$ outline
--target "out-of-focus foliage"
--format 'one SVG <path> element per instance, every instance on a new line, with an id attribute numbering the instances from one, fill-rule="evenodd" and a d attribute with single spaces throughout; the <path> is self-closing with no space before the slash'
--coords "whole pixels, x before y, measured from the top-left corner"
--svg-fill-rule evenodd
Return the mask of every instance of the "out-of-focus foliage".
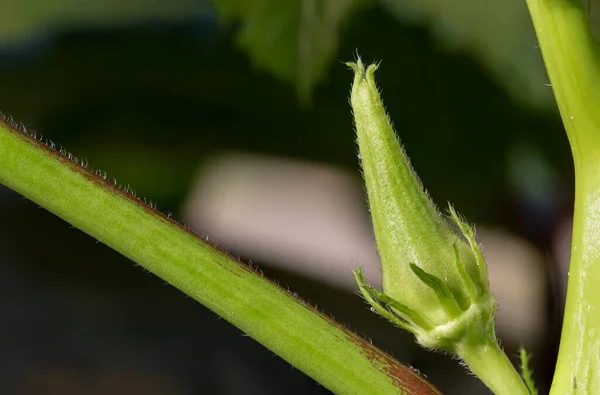
<path id="1" fill-rule="evenodd" d="M 419 24 L 428 27 L 444 46 L 452 50 L 464 51 L 479 59 L 510 92 L 518 100 L 537 107 L 553 106 L 551 90 L 546 86 L 547 80 L 540 52 L 536 47 L 536 41 L 525 2 L 520 0 L 487 1 L 473 0 L 378 0 L 382 5 L 401 21 Z M 215 0 L 214 5 L 224 21 L 239 21 L 238 43 L 250 56 L 256 65 L 295 85 L 301 98 L 307 98 L 336 55 L 338 36 L 343 24 L 363 0 L 292 0 L 284 2 L 273 0 Z"/>
<path id="2" fill-rule="evenodd" d="M 27 40 L 43 32 L 62 27 L 87 27 L 137 23 L 151 21 L 169 21 L 180 20 L 206 11 L 206 7 L 202 7 L 198 0 L 85 0 L 2 0 L 0 7 L 0 47 L 18 45 L 20 40 Z"/>
<path id="3" fill-rule="evenodd" d="M 440 0 L 379 0 L 383 5 L 401 20 L 411 23 L 427 25 L 444 46 L 454 50 L 465 51 L 479 59 L 511 93 L 516 99 L 538 107 L 554 106 L 551 89 L 544 85 L 548 81 L 525 1 L 521 0 L 456 0 L 452 1 Z"/>
<path id="4" fill-rule="evenodd" d="M 213 0 L 212 4 L 223 23 L 237 25 L 236 41 L 257 67 L 263 69 L 294 86 L 301 100 L 308 101 L 313 90 L 338 57 L 338 43 L 346 21 L 371 0 Z M 525 3 L 521 0 L 486 1 L 472 0 L 379 0 L 380 4 L 401 21 L 419 24 L 429 28 L 445 47 L 454 50 L 465 51 L 479 59 L 510 92 L 517 99 L 538 107 L 553 106 L 551 91 L 544 85 L 547 80 Z M 0 6 L 0 47 L 15 46 L 21 41 L 43 36 L 56 28 L 123 25 L 153 21 L 179 21 L 208 12 L 208 0 L 90 0 L 83 2 L 76 0 L 3 0 Z"/>
<path id="5" fill-rule="evenodd" d="M 366 0 L 216 0 L 212 2 L 224 23 L 239 22 L 237 37 L 238 45 L 247 52 L 256 66 L 267 70 L 279 78 L 295 85 L 299 96 L 302 101 L 308 100 L 312 90 L 325 73 L 337 55 L 338 44 L 341 29 L 349 18 Z"/>

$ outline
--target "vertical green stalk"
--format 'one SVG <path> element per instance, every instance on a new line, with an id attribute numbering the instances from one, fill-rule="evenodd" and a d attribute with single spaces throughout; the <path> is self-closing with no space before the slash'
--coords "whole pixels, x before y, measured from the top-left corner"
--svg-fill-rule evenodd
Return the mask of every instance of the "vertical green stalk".
<path id="1" fill-rule="evenodd" d="M 589 15 L 581 0 L 528 0 L 528 4 L 553 89 L 572 149 L 576 181 L 574 221 L 566 307 L 559 354 L 551 394 L 600 394 L 600 51 L 599 44 L 592 34 L 589 24 Z M 598 2 L 591 3 L 597 7 Z"/>
<path id="2" fill-rule="evenodd" d="M 431 395 L 439 393 L 430 384 L 406 367 L 280 287 L 211 245 L 180 225 L 80 165 L 67 158 L 0 118 L 0 182 L 62 218 L 69 223 L 109 246 L 184 292 L 233 324 L 333 392 L 340 394 L 396 394 Z"/>

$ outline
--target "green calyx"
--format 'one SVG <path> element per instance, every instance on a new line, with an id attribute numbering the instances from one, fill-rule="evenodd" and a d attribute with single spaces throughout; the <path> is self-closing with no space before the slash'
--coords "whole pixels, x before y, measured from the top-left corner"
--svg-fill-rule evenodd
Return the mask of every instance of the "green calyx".
<path id="1" fill-rule="evenodd" d="M 427 195 L 413 170 L 396 136 L 386 113 L 374 80 L 376 65 L 364 66 L 359 58 L 356 63 L 348 63 L 355 73 L 351 97 L 360 154 L 377 247 L 382 266 L 383 292 L 367 284 L 359 267 L 354 274 L 362 294 L 373 310 L 398 326 L 414 334 L 418 343 L 424 347 L 456 353 L 495 394 L 525 395 L 530 393 L 523 381 L 499 346 L 494 331 L 495 300 L 489 289 L 486 266 L 476 241 L 473 228 L 460 218 L 451 205 L 448 218 L 442 216 Z"/>
<path id="2" fill-rule="evenodd" d="M 492 294 L 488 291 L 480 295 L 477 291 L 474 280 L 468 274 L 459 253 L 458 247 L 454 243 L 455 264 L 465 290 L 469 296 L 469 304 L 464 308 L 459 305 L 456 298 L 444 281 L 434 275 L 426 272 L 418 266 L 412 263 L 408 264 L 413 274 L 412 281 L 420 282 L 430 289 L 437 299 L 439 305 L 450 319 L 444 324 L 435 324 L 426 316 L 427 308 L 413 303 L 409 305 L 402 303 L 370 286 L 364 279 L 362 271 L 360 267 L 353 273 L 362 294 L 375 311 L 398 326 L 413 333 L 416 337 L 418 343 L 425 347 L 452 352 L 456 352 L 457 346 L 465 342 L 482 339 L 486 342 L 495 342 L 494 325 L 494 316 L 496 308 L 496 302 Z M 473 255 L 481 257 L 478 246 L 475 242 L 472 228 L 466 224 L 461 222 L 454 209 L 450 207 L 451 218 L 455 221 L 460 229 L 466 231 L 464 235 L 466 239 L 473 242 Z M 409 286 L 414 285 L 408 278 L 405 283 Z M 486 268 L 482 259 L 481 264 Z"/>
<path id="3" fill-rule="evenodd" d="M 351 96 L 360 153 L 375 235 L 382 266 L 384 292 L 375 291 L 363 282 L 359 271 L 356 276 L 362 291 L 370 293 L 370 298 L 396 317 L 393 321 L 407 330 L 421 334 L 452 323 L 481 300 L 488 299 L 489 292 L 486 268 L 474 237 L 473 229 L 460 219 L 451 206 L 449 211 L 452 224 L 440 214 L 425 192 L 401 147 L 386 113 L 374 80 L 376 65 L 364 66 L 359 58 L 356 63 L 348 63 L 355 73 Z"/>
<path id="4" fill-rule="evenodd" d="M 460 218 L 451 205 L 448 218 L 442 216 L 427 195 L 413 170 L 396 136 L 386 113 L 374 80 L 376 65 L 364 66 L 359 58 L 356 63 L 348 63 L 355 73 L 351 97 L 360 154 L 377 247 L 382 266 L 383 292 L 367 284 L 359 267 L 354 274 L 362 294 L 374 311 L 398 326 L 414 334 L 418 343 L 425 347 L 455 353 L 497 395 L 528 395 L 530 391 L 500 348 L 494 332 L 494 318 L 496 302 L 489 289 L 486 266 L 476 241 L 473 228 Z"/>

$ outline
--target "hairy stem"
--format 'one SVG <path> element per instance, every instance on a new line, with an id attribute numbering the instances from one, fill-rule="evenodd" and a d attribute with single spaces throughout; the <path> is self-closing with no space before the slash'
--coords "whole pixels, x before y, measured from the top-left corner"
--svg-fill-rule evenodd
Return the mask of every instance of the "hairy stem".
<path id="1" fill-rule="evenodd" d="M 233 324 L 333 392 L 341 394 L 438 394 L 437 390 L 411 370 L 249 268 L 217 249 L 188 230 L 105 180 L 16 128 L 5 119 L 0 118 L 0 182 L 14 190 L 127 257 L 171 284 Z"/>
<path id="2" fill-rule="evenodd" d="M 457 348 L 457 353 L 469 367 L 472 372 L 478 377 L 497 395 L 530 395 L 522 379 L 498 344 L 499 343 L 495 341 L 479 342 L 467 342 L 460 344 Z"/>
<path id="3" fill-rule="evenodd" d="M 600 394 L 600 278 L 600 84 L 600 45 L 592 33 L 590 22 L 594 22 L 589 7 L 597 9 L 598 1 L 586 2 L 587 8 L 581 0 L 527 0 L 553 89 L 573 152 L 576 181 L 574 220 L 566 308 L 559 353 L 551 394 Z"/>

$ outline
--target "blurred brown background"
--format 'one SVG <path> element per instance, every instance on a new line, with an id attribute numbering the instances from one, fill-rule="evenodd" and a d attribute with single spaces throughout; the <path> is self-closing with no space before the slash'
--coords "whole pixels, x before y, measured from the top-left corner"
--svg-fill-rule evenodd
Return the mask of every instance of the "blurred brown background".
<path id="1" fill-rule="evenodd" d="M 557 349 L 568 259 L 573 184 L 570 152 L 544 70 L 524 1 L 345 0 L 0 0 L 0 110 L 81 158 L 126 186 L 267 274 L 422 373 L 446 394 L 487 394 L 487 390 L 449 357 L 420 350 L 410 337 L 371 313 L 356 292 L 349 273 L 357 265 L 364 266 L 372 283 L 380 280 L 356 154 L 348 95 L 353 74 L 342 64 L 360 54 L 366 62 L 383 60 L 377 78 L 385 103 L 415 168 L 433 199 L 442 207 L 448 201 L 477 226 L 490 269 L 492 286 L 499 299 L 498 334 L 511 357 L 522 343 L 533 355 L 534 376 L 543 394 L 548 390 Z M 0 186 L 0 393 L 13 395 L 61 394 L 321 394 L 327 391 L 209 311 L 109 249 L 6 188 Z"/>

